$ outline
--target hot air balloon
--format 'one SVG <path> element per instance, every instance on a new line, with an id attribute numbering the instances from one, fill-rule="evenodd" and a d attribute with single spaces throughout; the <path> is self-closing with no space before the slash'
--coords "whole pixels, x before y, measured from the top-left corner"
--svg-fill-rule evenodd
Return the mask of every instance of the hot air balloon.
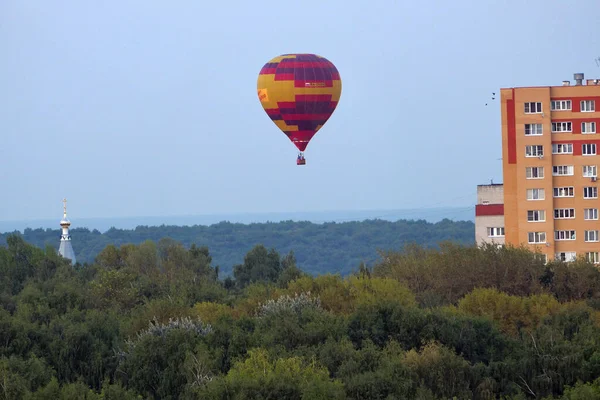
<path id="1" fill-rule="evenodd" d="M 325 58 L 314 54 L 284 54 L 272 59 L 263 66 L 259 74 L 257 84 L 257 90 L 259 101 L 267 114 L 275 124 L 294 144 L 298 149 L 297 165 L 305 165 L 304 152 L 309 142 L 328 120 L 336 108 L 340 98 L 342 86 L 339 73 L 334 64 Z"/>

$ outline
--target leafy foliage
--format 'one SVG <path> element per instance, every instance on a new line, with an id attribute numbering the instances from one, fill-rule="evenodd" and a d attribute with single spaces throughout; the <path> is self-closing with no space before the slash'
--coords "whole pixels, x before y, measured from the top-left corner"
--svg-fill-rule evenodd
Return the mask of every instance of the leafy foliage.
<path id="1" fill-rule="evenodd" d="M 186 246 L 172 239 L 144 240 L 138 244 L 106 245 L 91 264 L 73 267 L 50 247 L 40 249 L 14 234 L 0 251 L 0 398 L 33 399 L 226 399 L 249 398 L 276 399 L 435 399 L 439 398 L 500 399 L 600 399 L 600 269 L 584 261 L 541 263 L 539 257 L 523 248 L 484 246 L 479 247 L 442 243 L 436 248 L 411 244 L 400 251 L 381 252 L 381 261 L 371 268 L 362 263 L 353 274 L 308 274 L 297 266 L 295 252 L 290 249 L 283 258 L 276 249 L 259 244 L 249 249 L 231 277 L 221 280 L 208 247 Z"/>

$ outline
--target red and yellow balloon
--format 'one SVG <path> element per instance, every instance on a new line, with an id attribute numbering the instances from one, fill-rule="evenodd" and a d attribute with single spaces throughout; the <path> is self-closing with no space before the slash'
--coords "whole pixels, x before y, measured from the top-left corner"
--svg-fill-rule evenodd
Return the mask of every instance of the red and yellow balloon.
<path id="1" fill-rule="evenodd" d="M 338 70 L 333 63 L 321 56 L 313 54 L 285 54 L 272 59 L 264 65 L 259 74 L 257 84 L 258 97 L 262 106 L 267 114 L 280 130 L 287 135 L 300 152 L 304 151 L 312 138 L 328 120 L 336 108 L 341 95 L 342 84 Z"/>

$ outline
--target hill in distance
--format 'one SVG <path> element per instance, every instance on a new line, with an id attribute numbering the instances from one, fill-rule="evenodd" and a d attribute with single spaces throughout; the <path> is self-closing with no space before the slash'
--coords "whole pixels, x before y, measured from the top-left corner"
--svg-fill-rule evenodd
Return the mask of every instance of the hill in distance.
<path id="1" fill-rule="evenodd" d="M 223 221 L 246 224 L 255 223 L 289 221 L 306 221 L 315 223 L 361 221 L 372 219 L 380 219 L 390 221 L 396 221 L 402 219 L 413 220 L 424 220 L 430 222 L 436 222 L 446 219 L 461 221 L 474 221 L 474 207 L 469 205 L 464 207 L 449 207 L 385 210 L 352 210 L 301 212 L 241 213 L 194 215 L 155 216 L 120 217 L 112 218 L 78 218 L 74 215 L 69 215 L 73 228 L 81 227 L 104 232 L 113 227 L 120 229 L 133 229 L 139 226 L 159 226 L 164 225 L 177 226 L 212 225 Z M 62 214 L 58 213 L 55 219 L 0 220 L 0 233 L 13 232 L 17 230 L 22 232 L 27 228 L 32 229 L 43 228 L 57 229 Z"/>
<path id="2" fill-rule="evenodd" d="M 129 243 L 138 244 L 146 240 L 158 241 L 164 238 L 170 238 L 188 247 L 193 243 L 199 246 L 207 246 L 213 259 L 213 265 L 219 265 L 222 277 L 231 274 L 234 265 L 243 263 L 244 257 L 254 246 L 261 244 L 268 248 L 273 248 L 282 256 L 293 250 L 299 267 L 310 274 L 337 273 L 346 275 L 356 269 L 361 263 L 371 265 L 379 260 L 378 250 L 401 250 L 405 244 L 414 243 L 429 247 L 436 247 L 440 242 L 449 241 L 468 245 L 474 243 L 474 223 L 469 220 L 453 221 L 443 215 L 453 216 L 472 212 L 472 210 L 454 209 L 447 213 L 429 209 L 410 217 L 410 210 L 402 210 L 406 218 L 392 221 L 393 212 L 379 212 L 379 218 L 356 214 L 352 217 L 347 213 L 336 222 L 332 214 L 327 215 L 315 213 L 312 221 L 300 219 L 307 216 L 298 213 L 296 222 L 291 219 L 283 220 L 289 214 L 268 214 L 269 222 L 250 222 L 259 219 L 257 215 L 246 215 L 246 222 L 235 222 L 225 221 L 202 224 L 196 223 L 199 218 L 173 217 L 156 218 L 163 224 L 150 225 L 137 223 L 135 227 L 119 228 L 113 226 L 101 233 L 98 223 L 93 229 L 76 227 L 83 221 L 72 220 L 71 232 L 73 247 L 79 263 L 93 263 L 97 254 L 110 244 L 117 246 Z M 53 225 L 33 229 L 27 226 L 21 233 L 26 241 L 40 247 L 51 246 L 58 250 L 60 231 L 55 220 Z M 0 235 L 0 245 L 4 245 L 13 229 Z M 163 221 L 174 222 L 179 218 L 185 225 L 168 224 Z M 318 217 L 328 218 L 334 220 L 327 222 L 319 221 Z M 149 219 L 141 218 L 138 222 L 150 222 Z M 133 224 L 136 219 L 128 219 L 126 223 Z M 126 226 L 122 218 L 120 226 Z M 429 220 L 423 218 L 428 212 Z M 216 221 L 220 216 L 212 216 Z M 239 216 L 236 221 L 244 220 Z"/>

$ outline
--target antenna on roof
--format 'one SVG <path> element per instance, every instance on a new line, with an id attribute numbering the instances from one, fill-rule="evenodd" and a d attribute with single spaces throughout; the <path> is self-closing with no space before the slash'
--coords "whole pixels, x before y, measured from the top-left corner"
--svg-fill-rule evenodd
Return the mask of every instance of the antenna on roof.
<path id="1" fill-rule="evenodd" d="M 595 61 L 598 67 L 599 66 L 600 68 L 600 57 L 599 57 L 595 59 Z"/>

